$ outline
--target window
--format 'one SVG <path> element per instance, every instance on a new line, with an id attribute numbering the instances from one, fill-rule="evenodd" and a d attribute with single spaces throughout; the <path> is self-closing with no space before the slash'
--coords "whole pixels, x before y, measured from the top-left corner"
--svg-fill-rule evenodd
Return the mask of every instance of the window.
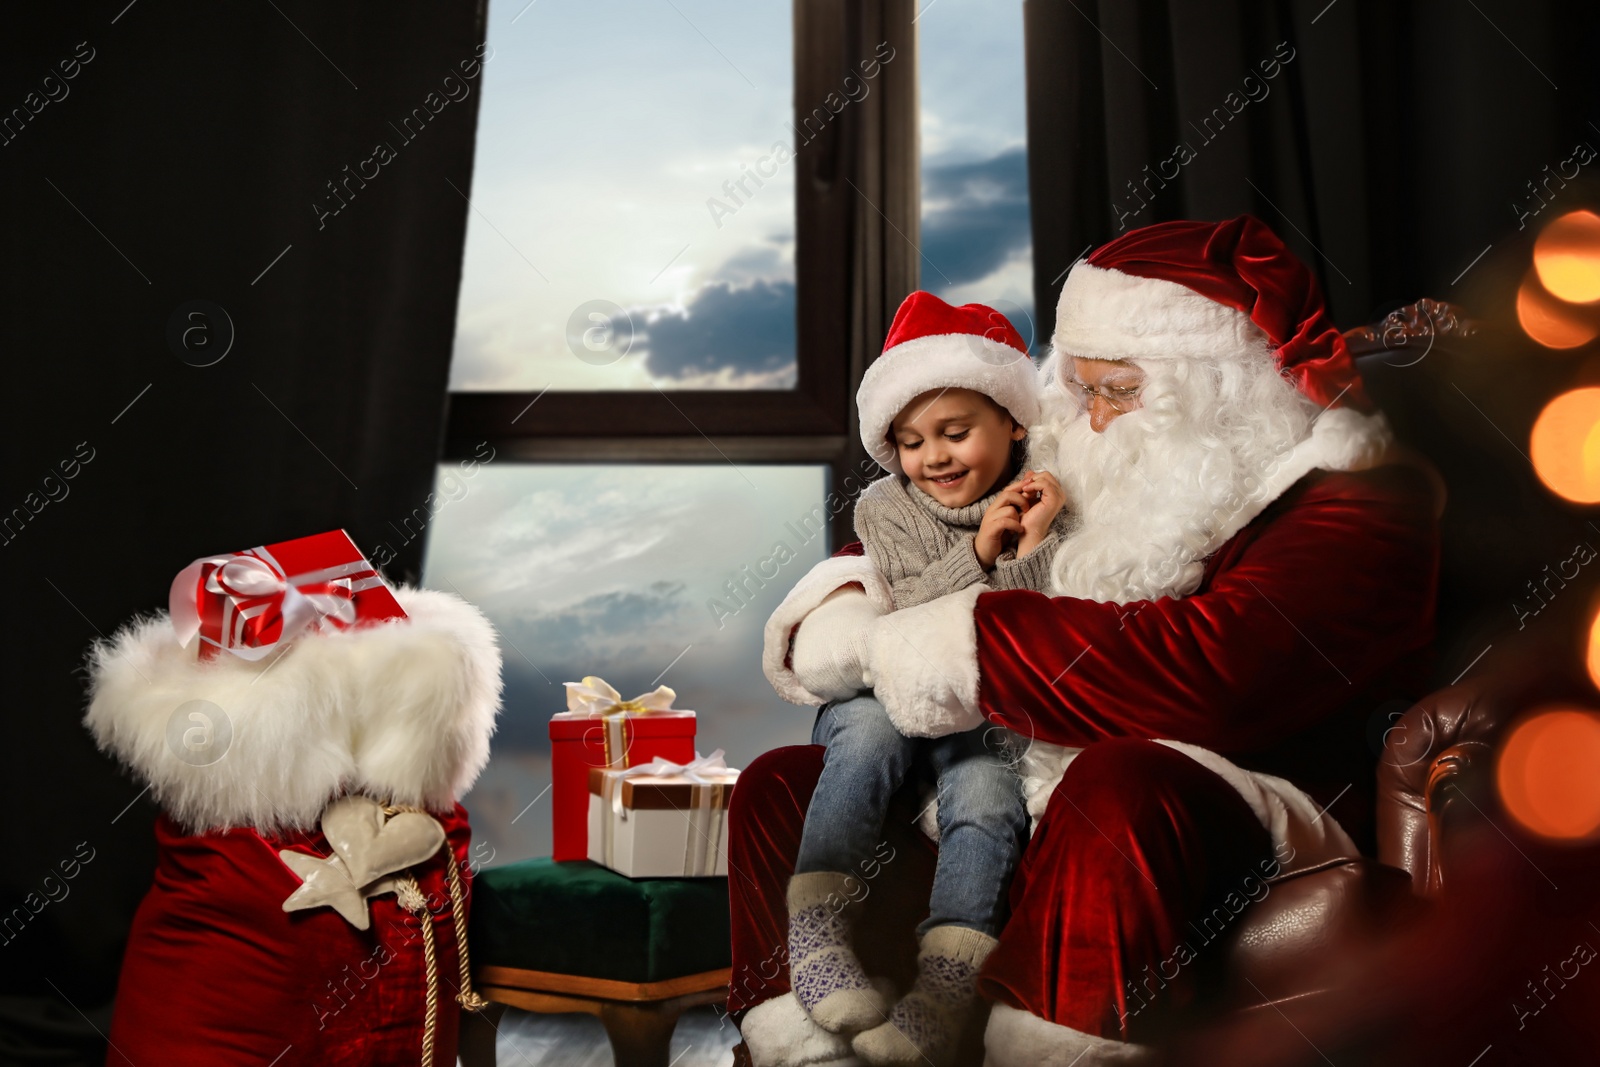
<path id="1" fill-rule="evenodd" d="M 980 302 L 995 307 L 1007 316 L 1032 348 L 1041 342 L 1034 329 L 1033 271 L 1027 164 L 1022 3 L 979 0 L 926 0 L 918 18 L 920 82 L 922 287 L 954 303 Z"/>
<path id="2" fill-rule="evenodd" d="M 472 200 L 445 458 L 465 458 L 483 440 L 513 460 L 826 462 L 837 480 L 862 456 L 853 438 L 852 388 L 900 298 L 916 283 L 915 214 L 914 45 L 909 18 L 887 21 L 883 6 L 823 0 L 785 8 L 710 0 L 615 0 L 610 4 L 493 7 L 482 104 L 484 118 Z M 555 73 L 530 72 L 549 38 L 564 56 L 587 35 L 605 44 L 580 71 L 550 57 Z M 610 69 L 635 52 L 650 57 L 638 77 Z M 773 175 L 763 187 L 737 180 L 751 168 Z M 607 218 L 589 214 L 595 188 L 611 209 Z M 792 316 L 792 358 L 781 342 L 784 316 Z M 633 95 L 611 96 L 608 78 L 633 86 Z M 550 266 L 540 249 L 576 249 Z M 541 30 L 536 20 L 548 15 L 575 22 Z M 531 44 L 516 43 L 527 29 L 541 35 Z M 588 124 L 547 112 L 582 113 Z M 848 534 L 847 514 L 834 532 Z"/>
<path id="3" fill-rule="evenodd" d="M 919 198 L 915 8 L 902 1 L 809 0 L 792 8 L 703 0 L 624 0 L 552 7 L 492 4 L 478 148 L 471 202 L 447 431 L 424 567 L 425 585 L 457 592 L 486 610 L 503 637 L 507 701 L 490 764 L 466 801 L 496 864 L 549 852 L 547 717 L 564 706 L 563 682 L 598 673 L 628 696 L 669 684 L 700 714 L 699 749 L 725 748 L 736 766 L 773 746 L 806 740 L 812 716 L 777 699 L 760 672 L 760 632 L 767 616 L 800 574 L 852 535 L 849 494 L 875 472 L 856 438 L 853 392 L 903 297 L 918 284 Z M 974 162 L 946 153 L 938 165 Z"/>
<path id="4" fill-rule="evenodd" d="M 441 465 L 435 493 L 441 502 L 429 538 L 424 573 L 426 586 L 456 592 L 485 611 L 500 634 L 504 666 L 504 707 L 489 766 L 468 798 L 477 837 L 490 846 L 495 864 L 550 852 L 548 718 L 565 707 L 564 682 L 599 674 L 629 698 L 663 683 L 679 692 L 677 706 L 698 712 L 698 745 L 703 754 L 721 746 L 735 767 L 776 745 L 806 743 L 812 716 L 776 697 L 761 671 L 761 633 L 767 617 L 798 577 L 828 553 L 826 523 L 819 518 L 827 471 L 819 465 L 698 465 L 508 464 L 496 460 L 464 470 L 456 464 Z"/>
<path id="5" fill-rule="evenodd" d="M 515 1 L 490 6 L 490 56 L 484 78 L 451 388 L 460 391 L 593 391 L 643 389 L 787 389 L 795 386 L 794 163 L 790 14 L 782 4 L 742 4 L 719 0 L 630 0 L 533 6 Z"/>

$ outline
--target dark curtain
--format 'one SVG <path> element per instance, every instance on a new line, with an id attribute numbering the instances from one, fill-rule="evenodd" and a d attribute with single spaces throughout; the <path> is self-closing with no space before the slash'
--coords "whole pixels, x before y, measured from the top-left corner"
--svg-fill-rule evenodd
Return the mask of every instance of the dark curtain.
<path id="1" fill-rule="evenodd" d="M 3 294 L 7 389 L 4 520 L 6 730 L 0 753 L 7 802 L 0 871 L 0 1062 L 72 1062 L 25 1051 L 95 1037 L 80 1009 L 103 1027 L 127 926 L 152 870 L 151 802 L 94 749 L 82 726 L 84 648 L 134 615 L 164 606 L 171 576 L 195 556 L 343 527 L 396 579 L 415 579 L 442 425 L 471 177 L 484 31 L 482 0 L 409 5 L 261 0 L 230 4 L 111 0 L 9 11 L 0 47 L 0 200 L 4 205 Z M 93 851 L 72 880 L 45 882 L 62 861 Z"/>
<path id="2" fill-rule="evenodd" d="M 1485 668 L 1537 628 L 1551 669 L 1581 672 L 1581 639 L 1594 581 L 1586 574 L 1529 623 L 1530 583 L 1570 557 L 1580 540 L 1600 547 L 1587 511 L 1561 503 L 1537 483 L 1526 459 L 1528 432 L 1542 404 L 1563 388 L 1600 381 L 1594 346 L 1559 355 L 1531 346 L 1517 329 L 1512 303 L 1540 226 L 1568 210 L 1600 207 L 1600 159 L 1570 172 L 1576 146 L 1600 149 L 1600 6 L 1551 0 L 1025 0 L 1030 174 L 1036 297 L 1041 336 L 1049 336 L 1063 276 L 1075 259 L 1126 229 L 1174 218 L 1221 219 L 1248 212 L 1268 223 L 1318 272 L 1336 322 L 1349 329 L 1424 296 L 1456 301 L 1495 329 L 1476 353 L 1384 356 L 1363 361 L 1369 388 L 1405 440 L 1438 465 L 1448 486 L 1435 681 L 1447 684 L 1491 645 Z"/>
<path id="3" fill-rule="evenodd" d="M 1249 211 L 1270 225 L 1319 273 L 1336 319 L 1349 327 L 1424 293 L 1456 299 L 1452 284 L 1480 251 L 1520 235 L 1518 207 L 1531 200 L 1527 182 L 1540 180 L 1582 141 L 1600 146 L 1600 70 L 1592 55 L 1600 34 L 1600 8 L 1555 0 L 1445 0 L 1407 4 L 1382 0 L 1026 0 L 1029 142 L 1037 300 L 1043 335 L 1049 335 L 1062 273 L 1085 250 L 1129 228 L 1174 218 L 1220 219 Z"/>

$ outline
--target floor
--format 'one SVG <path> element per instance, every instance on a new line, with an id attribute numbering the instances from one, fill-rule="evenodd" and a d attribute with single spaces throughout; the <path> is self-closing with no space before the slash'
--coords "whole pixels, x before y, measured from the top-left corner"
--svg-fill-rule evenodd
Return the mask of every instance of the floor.
<path id="1" fill-rule="evenodd" d="M 588 1014 L 539 1015 L 508 1008 L 500 1023 L 496 1049 L 497 1067 L 610 1067 L 612 1059 L 605 1033 L 598 1019 Z M 671 1046 L 671 1067 L 728 1067 L 732 1062 L 732 1047 L 740 1040 L 734 1024 L 723 1019 L 718 1008 L 707 1006 L 688 1010 L 680 1017 Z"/>

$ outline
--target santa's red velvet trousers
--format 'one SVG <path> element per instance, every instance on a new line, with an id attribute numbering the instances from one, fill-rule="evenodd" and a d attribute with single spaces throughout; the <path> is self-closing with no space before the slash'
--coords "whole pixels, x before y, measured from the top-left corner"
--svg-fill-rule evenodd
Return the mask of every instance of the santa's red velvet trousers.
<path id="1" fill-rule="evenodd" d="M 1182 753 L 1151 741 L 1123 739 L 1093 743 L 1074 759 L 1048 803 L 1012 881 L 1009 918 L 981 974 L 982 995 L 1090 1035 L 1127 1040 L 1146 1037 L 1194 1001 L 1199 984 L 1220 952 L 1208 947 L 1220 933 L 1202 921 L 1227 896 L 1257 884 L 1272 851 L 1269 837 L 1237 791 Z M 765 753 L 742 773 L 730 807 L 729 854 L 733 963 L 728 1010 L 736 1013 L 788 992 L 786 892 L 807 808 L 824 762 L 821 746 L 794 746 Z M 936 850 L 916 828 L 916 797 L 907 790 L 886 819 L 881 862 L 858 874 L 867 889 L 855 946 L 867 970 L 906 983 L 914 972 L 915 926 L 927 913 Z"/>

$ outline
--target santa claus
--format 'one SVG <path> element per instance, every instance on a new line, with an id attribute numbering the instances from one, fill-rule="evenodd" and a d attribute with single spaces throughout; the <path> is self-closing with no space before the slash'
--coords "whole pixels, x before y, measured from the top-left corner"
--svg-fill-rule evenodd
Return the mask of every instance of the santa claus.
<path id="1" fill-rule="evenodd" d="M 1350 854 L 1370 836 L 1373 755 L 1365 740 L 1367 718 L 1382 699 L 1413 692 L 1432 633 L 1438 543 L 1430 478 L 1398 456 L 1308 269 L 1256 218 L 1164 223 L 1125 234 L 1071 269 L 1060 298 L 1040 424 L 1030 428 L 1030 465 L 1057 473 L 1078 519 L 1052 560 L 1053 595 L 977 587 L 895 612 L 883 578 L 854 544 L 814 568 L 767 623 L 765 670 L 781 695 L 813 706 L 872 690 L 903 733 L 934 737 L 992 722 L 1017 734 L 1034 833 L 1011 885 L 1011 916 L 978 981 L 992 1008 L 983 1037 L 987 1061 L 996 1067 L 1143 1062 L 1153 1020 L 1195 998 L 1198 963 L 1190 924 L 1243 885 Z M 821 1029 L 788 991 L 784 891 L 823 749 L 807 745 L 768 752 L 745 771 L 729 818 L 734 967 L 729 1003 L 757 1067 L 850 1062 L 849 1037 Z M 915 849 L 877 873 L 872 892 L 931 876 Z M 918 921 L 884 904 L 869 923 L 886 944 Z"/>

